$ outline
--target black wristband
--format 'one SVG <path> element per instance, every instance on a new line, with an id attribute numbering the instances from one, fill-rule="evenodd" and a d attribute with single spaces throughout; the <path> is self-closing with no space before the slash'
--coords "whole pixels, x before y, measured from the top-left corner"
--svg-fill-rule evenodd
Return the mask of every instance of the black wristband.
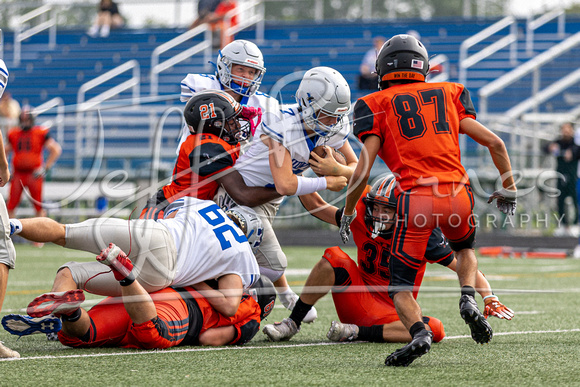
<path id="1" fill-rule="evenodd" d="M 129 275 L 119 282 L 121 286 L 128 286 L 132 284 L 135 280 L 135 277 L 133 273 L 131 272 Z"/>
<path id="2" fill-rule="evenodd" d="M 344 212 L 345 207 L 343 207 L 339 209 L 335 212 L 335 218 L 336 224 L 339 228 L 341 224 L 341 219 Z"/>

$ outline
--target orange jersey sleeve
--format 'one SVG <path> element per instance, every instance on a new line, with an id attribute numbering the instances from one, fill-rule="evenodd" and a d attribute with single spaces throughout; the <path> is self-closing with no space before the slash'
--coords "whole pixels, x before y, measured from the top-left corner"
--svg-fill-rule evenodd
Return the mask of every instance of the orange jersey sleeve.
<path id="1" fill-rule="evenodd" d="M 8 139 L 13 151 L 13 156 L 12 163 L 15 169 L 23 172 L 32 171 L 42 165 L 44 144 L 50 137 L 48 128 L 40 126 L 35 126 L 26 131 L 19 128 L 14 128 L 9 131 L 8 135 Z"/>
<path id="2" fill-rule="evenodd" d="M 181 146 L 176 164 L 174 168 L 172 182 L 163 188 L 165 198 L 171 201 L 184 196 L 190 196 L 212 201 L 219 186 L 218 182 L 210 177 L 233 167 L 239 155 L 239 146 L 229 144 L 213 134 L 196 134 L 189 136 Z"/>
<path id="3" fill-rule="evenodd" d="M 443 183 L 459 182 L 467 177 L 465 170 L 461 163 L 459 143 L 460 121 L 468 117 L 475 118 L 475 110 L 467 89 L 461 84 L 448 82 L 438 83 L 419 82 L 393 86 L 387 89 L 367 95 L 357 101 L 354 111 L 354 133 L 362 141 L 369 135 L 377 135 L 381 140 L 382 146 L 378 154 L 396 176 L 403 190 L 408 190 L 419 185 L 431 185 L 436 182 Z"/>

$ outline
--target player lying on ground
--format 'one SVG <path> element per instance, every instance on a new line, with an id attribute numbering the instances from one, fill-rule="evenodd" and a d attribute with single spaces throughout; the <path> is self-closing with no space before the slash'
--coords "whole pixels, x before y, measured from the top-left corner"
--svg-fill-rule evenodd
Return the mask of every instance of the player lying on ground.
<path id="1" fill-rule="evenodd" d="M 275 341 L 288 340 L 299 332 L 303 318 L 318 300 L 331 291 L 340 322 L 333 321 L 327 336 L 332 341 L 360 340 L 378 342 L 411 342 L 411 336 L 400 320 L 392 300 L 389 296 L 387 290 L 390 281 L 389 262 L 393 231 L 396 214 L 396 200 L 394 192 L 396 180 L 390 175 L 378 180 L 372 187 L 366 186 L 365 195 L 357 203 L 357 213 L 365 215 L 355 218 L 351 226 L 352 234 L 358 250 L 357 255 L 358 265 L 338 247 L 327 248 L 323 257 L 312 270 L 306 282 L 305 287 L 292 313 L 280 323 L 266 325 L 263 330 L 270 340 Z M 425 270 L 426 262 L 438 263 L 455 271 L 457 262 L 443 235 L 439 229 L 435 229 L 431 235 L 424 259 L 417 273 L 416 284 L 413 294 L 416 299 Z M 485 303 L 485 317 L 490 315 L 511 320 L 514 314 L 510 309 L 504 306 L 492 292 L 489 284 L 482 273 L 478 271 L 476 286 Z M 436 318 L 424 316 L 423 320 L 432 332 L 434 341 L 439 342 L 445 335 L 442 322 Z M 340 219 L 340 211 L 335 207 L 328 207 L 327 212 L 335 211 L 335 219 Z"/>
<path id="2" fill-rule="evenodd" d="M 204 297 L 192 287 L 178 288 L 168 288 L 149 294 L 135 278 L 131 261 L 119 248 L 112 244 L 97 257 L 97 261 L 108 266 L 121 286 L 122 297 L 110 297 L 100 302 L 88 311 L 80 307 L 84 297 L 83 291 L 78 289 L 57 293 L 49 293 L 35 299 L 27 308 L 32 317 L 12 314 L 4 317 L 2 323 L 6 330 L 13 334 L 24 335 L 59 331 L 58 338 L 62 344 L 73 347 L 115 347 L 157 349 L 188 345 L 241 345 L 252 339 L 259 329 L 259 323 L 271 310 L 276 295 L 272 283 L 259 281 L 259 286 L 268 288 L 267 292 L 258 293 L 260 304 L 249 295 L 242 297 L 236 313 L 232 316 L 225 316 L 216 311 Z M 58 331 L 61 325 L 58 318 L 62 319 L 62 330 Z"/>
<path id="3" fill-rule="evenodd" d="M 68 248 L 99 254 L 110 242 L 127 252 L 134 265 L 134 275 L 146 291 L 151 292 L 171 286 L 176 287 L 193 286 L 199 291 L 206 291 L 216 293 L 209 300 L 218 311 L 227 316 L 233 316 L 236 312 L 244 289 L 248 289 L 259 277 L 259 270 L 250 243 L 257 247 L 261 240 L 261 222 L 252 209 L 240 206 L 231 209 L 227 213 L 239 222 L 240 228 L 213 202 L 187 197 L 174 202 L 165 213 L 166 219 L 138 219 L 128 220 L 112 218 L 91 219 L 80 223 L 64 225 L 48 218 L 12 219 L 11 224 L 23 238 L 36 242 L 51 242 Z M 59 269 L 51 292 L 60 292 L 78 289 L 105 296 L 121 296 L 121 287 L 112 272 L 97 262 L 68 262 Z M 218 280 L 217 291 L 206 284 L 207 280 Z"/>

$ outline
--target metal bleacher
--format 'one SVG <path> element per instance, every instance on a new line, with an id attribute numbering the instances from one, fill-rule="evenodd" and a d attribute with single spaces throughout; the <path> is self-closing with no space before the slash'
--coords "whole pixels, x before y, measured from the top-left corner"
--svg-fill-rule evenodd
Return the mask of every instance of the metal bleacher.
<path id="1" fill-rule="evenodd" d="M 159 74 L 157 96 L 151 96 L 150 75 L 153 49 L 185 32 L 180 28 L 130 29 L 113 30 L 108 39 L 88 37 L 83 29 L 59 28 L 55 48 L 48 47 L 49 33 L 39 33 L 22 42 L 20 63 L 12 67 L 14 34 L 4 30 L 4 58 L 9 65 L 11 73 L 9 88 L 15 98 L 22 103 L 38 106 L 56 97 L 61 98 L 65 110 L 60 138 L 63 146 L 63 154 L 53 172 L 53 180 L 70 180 L 82 178 L 98 162 L 100 177 L 122 170 L 134 181 L 149 178 L 153 167 L 154 139 L 162 116 L 166 115 L 161 136 L 161 167 L 157 166 L 157 177 L 162 180 L 169 176 L 174 161 L 177 136 L 182 123 L 179 110 L 183 105 L 178 98 L 180 82 L 186 74 L 208 72 L 203 55 L 199 54 L 175 65 Z M 295 72 L 301 73 L 314 66 L 323 65 L 335 68 L 343 74 L 351 86 L 353 99 L 363 94 L 357 87 L 358 68 L 363 55 L 372 45 L 372 38 L 377 35 L 389 36 L 414 30 L 420 34 L 431 55 L 444 55 L 448 59 L 444 65 L 451 81 L 458 81 L 460 70 L 460 46 L 470 37 L 494 25 L 498 20 L 471 20 L 440 19 L 431 21 L 409 20 L 391 22 L 377 21 L 336 21 L 291 23 L 287 22 L 265 22 L 265 40 L 258 43 L 263 53 L 267 70 L 260 90 L 269 93 L 275 85 L 280 92 L 273 95 L 285 103 L 292 103 L 299 76 L 280 89 L 278 81 Z M 465 82 L 478 109 L 478 90 L 549 49 L 580 30 L 580 19 L 567 17 L 565 34 L 559 34 L 556 20 L 550 21 L 535 30 L 533 51 L 528 50 L 525 31 L 528 20 L 517 20 L 515 26 L 517 32 L 515 64 L 509 47 L 503 48 L 469 68 Z M 124 90 L 100 106 L 100 112 L 90 110 L 79 116 L 76 109 L 80 88 L 88 82 L 129 61 L 136 61 L 139 69 L 138 95 L 135 99 L 135 88 Z M 488 102 L 487 112 L 499 115 L 529 96 L 532 74 L 498 92 Z M 542 87 L 576 69 L 580 54 L 576 46 L 563 58 L 558 58 L 541 70 Z M 576 85 L 537 108 L 541 112 L 568 111 L 577 104 L 580 91 Z M 128 71 L 87 91 L 85 101 L 130 80 L 134 73 Z M 479 156 L 474 144 L 468 142 L 464 148 L 466 166 L 475 168 L 488 161 Z M 499 41 L 511 32 L 506 28 L 474 45 L 469 52 L 477 52 Z M 198 36 L 162 54 L 164 59 L 175 55 L 204 38 Z M 236 34 L 236 38 L 254 40 L 257 32 L 250 28 Z M 54 109 L 40 115 L 39 121 L 57 122 Z M 102 154 L 95 156 L 95 150 L 99 148 L 100 134 L 104 134 Z M 102 119 L 103 133 L 99 131 L 99 112 Z M 214 50 L 212 60 L 218 54 Z"/>

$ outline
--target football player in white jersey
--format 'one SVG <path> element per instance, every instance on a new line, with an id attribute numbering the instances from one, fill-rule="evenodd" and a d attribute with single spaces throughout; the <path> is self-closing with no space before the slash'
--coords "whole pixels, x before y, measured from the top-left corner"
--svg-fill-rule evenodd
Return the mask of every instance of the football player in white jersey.
<path id="1" fill-rule="evenodd" d="M 0 311 L 1 311 L 6 292 L 9 272 L 9 269 L 14 269 L 16 255 L 14 247 L 9 235 L 10 228 L 8 214 L 5 201 L 0 194 Z M 4 187 L 8 182 L 10 178 L 10 173 L 2 136 L 0 134 L 0 187 Z M 9 73 L 4 61 L 0 57 L 0 96 L 1 98 L 7 85 Z M 19 353 L 6 347 L 0 341 L 0 358 L 16 358 L 20 357 Z M 0 46 L 2 43 L 2 33 L 0 29 Z"/>
<path id="2" fill-rule="evenodd" d="M 154 220 L 146 219 L 127 220 L 112 218 L 90 219 L 80 223 L 64 225 L 48 218 L 10 219 L 11 226 L 21 237 L 36 242 L 52 242 L 64 247 L 98 254 L 111 243 L 119 247 L 133 261 L 135 277 L 149 293 L 170 286 L 176 287 L 193 286 L 198 290 L 217 293 L 217 297 L 208 297 L 208 301 L 222 314 L 229 315 L 237 310 L 243 290 L 249 288 L 261 275 L 251 248 L 259 245 L 262 237 L 261 222 L 256 213 L 250 208 L 241 206 L 227 211 L 241 225 L 239 226 L 212 201 L 206 201 L 187 196 L 172 203 L 165 214 L 165 219 Z M 44 300 L 53 298 L 75 289 L 79 289 L 104 296 L 120 296 L 122 283 L 116 280 L 113 272 L 103 268 L 103 264 L 96 262 L 68 262 L 59 269 L 51 292 L 41 296 Z M 213 287 L 204 281 L 210 281 Z"/>
<path id="3" fill-rule="evenodd" d="M 325 189 L 339 191 L 344 188 L 356 165 L 357 158 L 347 139 L 351 131 L 351 125 L 348 115 L 350 108 L 350 89 L 344 77 L 334 69 L 327 67 L 316 67 L 306 72 L 296 93 L 297 104 L 286 106 L 283 110 L 283 117 L 276 122 L 264 123 L 256 132 L 255 137 L 249 148 L 238 160 L 233 167 L 240 172 L 247 186 L 275 187 L 279 194 L 300 196 L 315 195 L 314 200 L 322 205 L 326 204 L 316 192 Z M 256 254 L 261 273 L 271 279 L 277 287 L 279 298 L 286 308 L 293 309 L 298 297 L 289 287 L 284 274 L 287 264 L 287 259 L 281 248 L 272 227 L 272 222 L 279 208 L 282 198 L 252 208 L 261 216 L 264 229 L 264 238 Z M 312 150 L 321 144 L 339 150 L 345 157 L 347 165 L 338 164 L 330 151 L 324 159 L 312 153 L 316 160 L 310 160 Z M 311 178 L 300 175 L 312 166 L 316 173 L 325 176 Z M 313 307 L 310 314 L 303 321 L 312 322 L 316 317 L 316 312 Z"/>
<path id="4" fill-rule="evenodd" d="M 215 74 L 189 74 L 181 81 L 181 101 L 186 102 L 197 92 L 208 89 L 223 90 L 241 104 L 262 110 L 262 120 L 266 122 L 273 117 L 278 117 L 280 109 L 278 101 L 267 94 L 258 91 L 266 70 L 262 53 L 254 43 L 246 40 L 235 40 L 224 47 L 218 54 Z M 177 151 L 189 133 L 189 128 L 183 127 L 180 141 Z M 252 126 L 252 136 L 261 123 L 255 120 Z"/>

